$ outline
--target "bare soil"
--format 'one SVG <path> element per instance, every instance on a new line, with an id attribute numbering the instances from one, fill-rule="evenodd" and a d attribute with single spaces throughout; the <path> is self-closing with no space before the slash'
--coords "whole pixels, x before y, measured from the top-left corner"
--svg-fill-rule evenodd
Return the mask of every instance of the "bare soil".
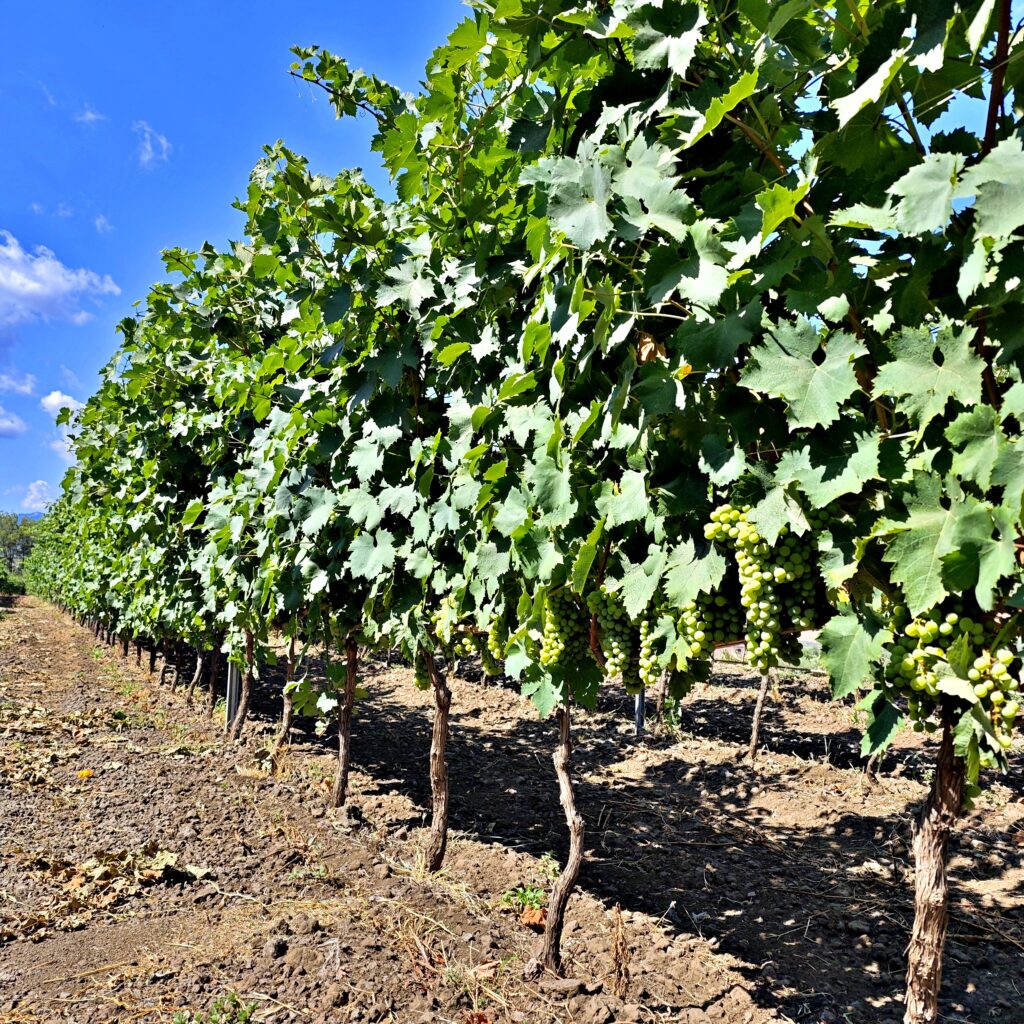
<path id="1" fill-rule="evenodd" d="M 864 773 L 853 707 L 830 702 L 824 678 L 806 672 L 784 678 L 765 710 L 761 755 L 753 768 L 743 760 L 758 680 L 730 664 L 685 701 L 672 725 L 657 723 L 642 743 L 632 735 L 631 700 L 608 693 L 598 713 L 574 715 L 576 787 L 587 830 L 581 890 L 569 904 L 564 979 L 524 977 L 539 939 L 500 898 L 520 885 L 549 889 L 552 860 L 562 861 L 567 841 L 551 759 L 557 733 L 512 688 L 454 679 L 450 750 L 453 837 L 443 872 L 427 876 L 420 857 L 429 816 L 430 695 L 414 688 L 410 671 L 375 662 L 361 673 L 370 695 L 356 706 L 350 806 L 338 813 L 326 809 L 337 740 L 300 721 L 281 774 L 269 776 L 264 755 L 280 710 L 279 681 L 270 676 L 255 694 L 253 716 L 240 745 L 226 745 L 221 726 L 146 672 L 66 617 L 34 599 L 16 599 L 0 617 L 0 1024 L 171 1021 L 176 1011 L 202 1011 L 227 991 L 257 1005 L 257 1020 L 321 1022 L 681 1022 L 685 1024 L 897 1024 L 911 911 L 910 826 L 927 789 L 932 740 L 902 735 L 874 779 Z M 1024 1022 L 1024 779 L 1019 760 L 1011 775 L 995 781 L 963 822 L 952 851 L 953 912 L 942 1003 L 945 1022 Z"/>

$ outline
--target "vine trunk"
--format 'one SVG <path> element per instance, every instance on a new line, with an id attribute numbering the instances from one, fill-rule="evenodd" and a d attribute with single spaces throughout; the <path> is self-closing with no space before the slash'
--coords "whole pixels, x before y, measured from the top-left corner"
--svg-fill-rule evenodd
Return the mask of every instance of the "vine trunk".
<path id="1" fill-rule="evenodd" d="M 560 799 L 570 834 L 569 854 L 564 868 L 553 886 L 549 904 L 541 958 L 544 968 L 557 975 L 561 973 L 561 941 L 567 905 L 577 883 L 583 859 L 584 822 L 577 808 L 571 773 L 572 738 L 568 699 L 556 712 L 559 729 L 559 741 L 552 758 L 559 785 Z"/>
<path id="2" fill-rule="evenodd" d="M 941 983 L 943 950 L 948 922 L 948 843 L 960 813 L 964 794 L 965 770 L 963 761 L 955 755 L 952 714 L 946 709 L 943 715 L 942 738 L 932 787 L 915 830 L 913 845 L 915 868 L 915 915 L 908 955 L 905 1024 L 935 1024 L 939 1020 L 938 999 Z"/>

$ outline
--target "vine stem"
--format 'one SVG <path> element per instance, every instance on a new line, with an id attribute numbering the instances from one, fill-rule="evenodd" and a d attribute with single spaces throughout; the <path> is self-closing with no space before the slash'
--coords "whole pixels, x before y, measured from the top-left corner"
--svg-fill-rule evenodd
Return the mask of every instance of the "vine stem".
<path id="1" fill-rule="evenodd" d="M 285 676 L 285 686 L 283 690 L 283 706 L 281 723 L 270 756 L 272 771 L 276 774 L 279 770 L 284 748 L 288 741 L 294 713 L 294 698 L 289 686 L 294 680 L 295 668 L 295 651 L 296 639 L 294 635 L 289 638 L 289 643 L 286 657 Z"/>
<path id="2" fill-rule="evenodd" d="M 358 671 L 358 647 L 355 632 L 350 632 L 345 639 L 346 663 L 346 680 L 343 700 L 340 707 L 339 726 L 339 750 L 337 772 L 331 796 L 331 806 L 335 808 L 342 807 L 346 801 L 351 762 L 351 726 Z"/>
<path id="3" fill-rule="evenodd" d="M 211 661 L 210 667 L 205 715 L 207 719 L 212 718 L 217 698 L 217 685 L 220 667 L 220 656 L 223 638 L 215 635 L 210 657 Z"/>
<path id="4" fill-rule="evenodd" d="M 774 669 L 762 674 L 760 686 L 756 702 L 748 751 L 748 758 L 752 765 L 755 762 L 759 743 L 760 729 L 764 706 Z"/>
<path id="5" fill-rule="evenodd" d="M 193 675 L 188 688 L 186 699 L 188 704 L 192 703 L 194 693 L 202 678 L 205 665 L 205 655 L 201 645 L 197 644 L 195 648 L 196 661 Z"/>
<path id="6" fill-rule="evenodd" d="M 565 865 L 553 887 L 549 903 L 541 958 L 544 968 L 559 976 L 562 970 L 561 941 L 567 905 L 579 878 L 583 857 L 584 822 L 577 808 L 571 772 L 572 741 L 571 733 L 570 699 L 567 692 L 564 703 L 556 711 L 559 733 L 559 740 L 553 755 L 553 761 L 559 785 L 560 799 L 570 836 L 569 854 Z"/>
<path id="7" fill-rule="evenodd" d="M 915 910 L 912 934 L 908 949 L 904 1024 L 938 1024 L 938 997 L 941 984 L 943 950 L 948 923 L 948 843 L 961 811 L 965 780 L 964 761 L 955 756 L 952 713 L 944 706 L 942 714 L 942 738 L 932 787 L 915 830 L 913 844 L 915 871 Z"/>
<path id="8" fill-rule="evenodd" d="M 432 652 L 423 651 L 433 690 L 435 707 L 430 754 L 430 776 L 432 791 L 432 818 L 431 831 L 425 854 L 426 869 L 432 873 L 441 869 L 446 851 L 449 817 L 449 782 L 446 758 L 446 747 L 449 731 L 449 720 L 451 693 L 445 674 L 439 671 Z"/>
<path id="9" fill-rule="evenodd" d="M 238 742 L 248 714 L 253 685 L 254 637 L 252 631 L 247 631 L 245 635 L 245 670 L 242 676 L 241 694 L 237 711 L 230 727 L 229 740 L 233 742 Z"/>
<path id="10" fill-rule="evenodd" d="M 1001 0 L 999 7 L 999 20 L 985 132 L 981 153 L 982 160 L 995 148 L 999 120 L 1005 100 L 1005 81 L 1011 25 L 1011 10 L 1012 0 Z M 992 358 L 986 343 L 988 320 L 986 312 L 982 312 L 978 319 L 978 329 L 974 341 L 975 351 L 984 362 L 983 381 L 989 404 L 998 410 L 1001 405 L 1001 397 L 992 366 Z"/>
<path id="11" fill-rule="evenodd" d="M 999 117 L 1002 111 L 1005 97 L 1005 78 L 1008 59 L 1009 40 L 1011 28 L 1011 12 L 1012 0 L 1001 0 L 999 7 L 999 22 L 992 74 L 991 87 L 982 152 L 982 157 L 987 156 L 995 146 Z"/>

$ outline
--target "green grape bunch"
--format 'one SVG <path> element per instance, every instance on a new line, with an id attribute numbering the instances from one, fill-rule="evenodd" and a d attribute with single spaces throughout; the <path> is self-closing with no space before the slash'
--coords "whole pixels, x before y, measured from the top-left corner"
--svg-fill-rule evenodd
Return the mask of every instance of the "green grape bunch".
<path id="1" fill-rule="evenodd" d="M 481 661 L 481 666 L 486 676 L 497 677 L 502 675 L 504 671 L 505 647 L 508 637 L 508 629 L 503 615 L 496 615 L 491 620 L 485 637 L 479 638 L 477 648 Z"/>
<path id="2" fill-rule="evenodd" d="M 581 604 L 571 592 L 563 588 L 548 594 L 544 615 L 544 625 L 540 648 L 540 664 L 548 669 L 561 664 L 570 665 L 587 655 L 589 648 L 589 620 Z"/>
<path id="3" fill-rule="evenodd" d="M 909 717 L 915 731 L 935 732 L 938 727 L 934 715 L 942 699 L 942 678 L 949 675 L 954 645 L 969 651 L 970 666 L 965 673 L 975 696 L 989 717 L 997 741 L 1004 750 L 1011 746 L 1013 729 L 1020 712 L 1020 662 L 1013 650 L 997 645 L 983 622 L 964 614 L 958 603 L 949 611 L 938 608 L 911 620 L 904 605 L 895 604 L 890 608 L 890 621 L 896 637 L 890 649 L 890 659 L 885 669 L 883 691 L 890 700 L 906 697 Z"/>
<path id="4" fill-rule="evenodd" d="M 745 638 L 748 661 L 763 674 L 779 664 L 782 606 L 777 591 L 777 585 L 794 582 L 801 570 L 802 565 L 799 546 L 787 544 L 778 548 L 779 564 L 773 564 L 773 551 L 747 517 L 751 506 L 737 508 L 725 503 L 712 511 L 709 522 L 705 528 L 705 537 L 734 549 L 740 581 L 740 602 L 746 613 Z"/>
<path id="5" fill-rule="evenodd" d="M 426 658 L 432 655 L 425 654 L 422 648 L 418 647 L 414 657 L 414 673 L 415 685 L 420 689 L 429 689 L 432 682 Z"/>
<path id="6" fill-rule="evenodd" d="M 619 675 L 628 687 L 640 686 L 640 641 L 639 632 L 633 625 L 619 594 L 603 585 L 588 595 L 587 605 L 591 613 L 596 616 L 606 679 Z"/>
<path id="7" fill-rule="evenodd" d="M 650 615 L 644 617 L 639 624 L 638 680 L 640 685 L 645 688 L 657 682 L 660 672 L 660 662 L 654 648 L 654 637 L 657 620 L 657 612 L 655 611 Z"/>
<path id="8" fill-rule="evenodd" d="M 717 646 L 735 642 L 742 636 L 744 617 L 739 605 L 738 594 L 733 595 L 720 589 L 716 594 L 700 594 L 697 599 L 684 605 L 677 619 L 677 632 L 688 646 L 688 660 L 703 660 L 709 658 Z"/>

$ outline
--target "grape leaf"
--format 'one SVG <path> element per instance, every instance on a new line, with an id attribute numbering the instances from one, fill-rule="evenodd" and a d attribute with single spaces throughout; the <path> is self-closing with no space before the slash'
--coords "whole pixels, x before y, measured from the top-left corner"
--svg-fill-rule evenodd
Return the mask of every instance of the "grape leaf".
<path id="1" fill-rule="evenodd" d="M 662 10 L 644 8 L 643 17 L 627 20 L 635 26 L 633 40 L 633 62 L 640 69 L 655 69 L 667 67 L 680 77 L 685 76 L 702 37 L 702 31 L 708 22 L 702 7 L 691 4 L 673 4 Z"/>
<path id="2" fill-rule="evenodd" d="M 902 727 L 904 719 L 901 712 L 880 693 L 868 708 L 868 722 L 865 734 L 862 740 L 861 751 L 863 755 L 868 756 L 879 752 L 887 748 Z"/>
<path id="3" fill-rule="evenodd" d="M 823 662 L 832 682 L 834 699 L 840 699 L 862 688 L 871 681 L 875 670 L 880 663 L 886 645 L 892 641 L 892 633 L 871 615 L 865 621 L 851 611 L 831 618 L 820 634 Z"/>
<path id="4" fill-rule="evenodd" d="M 373 579 L 394 564 L 396 552 L 392 535 L 386 530 L 380 530 L 373 534 L 366 532 L 359 534 L 352 543 L 349 552 L 348 567 L 353 576 L 358 578 Z"/>
<path id="5" fill-rule="evenodd" d="M 854 336 L 844 333 L 835 334 L 824 343 L 817 329 L 805 318 L 794 324 L 784 322 L 772 327 L 761 344 L 753 350 L 751 364 L 741 378 L 741 383 L 750 390 L 784 399 L 788 406 L 788 420 L 793 427 L 828 425 L 838 419 L 840 407 L 858 388 L 853 362 L 868 351 Z M 818 364 L 814 358 L 823 348 L 824 356 Z"/>
<path id="6" fill-rule="evenodd" d="M 980 401 L 983 363 L 974 352 L 971 343 L 976 330 L 971 326 L 957 331 L 947 324 L 940 329 L 935 337 L 927 328 L 906 328 L 887 342 L 894 359 L 882 365 L 875 379 L 875 396 L 888 395 L 901 398 L 900 409 L 918 423 L 919 438 L 934 418 L 943 412 L 948 401 L 954 399 L 964 405 L 972 406 Z"/>
<path id="7" fill-rule="evenodd" d="M 921 163 L 911 169 L 891 186 L 889 192 L 893 195 L 901 197 L 895 208 L 895 227 L 906 234 L 914 235 L 927 233 L 945 227 L 952 213 L 956 176 L 961 160 L 957 153 L 931 153 L 925 157 Z"/>
<path id="8" fill-rule="evenodd" d="M 613 527 L 644 518 L 648 511 L 649 506 L 644 473 L 629 470 L 623 473 L 620 483 L 616 486 L 611 483 L 606 483 L 596 503 L 599 514 L 604 517 L 608 527 Z"/>
<path id="9" fill-rule="evenodd" d="M 804 182 L 795 189 L 789 189 L 780 184 L 775 184 L 759 193 L 756 198 L 756 205 L 762 212 L 761 241 L 765 241 L 781 224 L 795 215 L 796 207 L 807 195 L 810 183 Z"/>
<path id="10" fill-rule="evenodd" d="M 889 537 L 883 559 L 893 565 L 892 579 L 902 585 L 911 614 L 917 615 L 935 606 L 948 593 L 943 577 L 943 557 L 969 543 L 980 545 L 990 540 L 992 529 L 991 515 L 981 503 L 967 495 L 953 496 L 943 495 L 941 478 L 933 474 L 920 472 L 915 475 L 913 494 L 906 499 L 906 514 L 904 519 L 883 519 L 876 528 L 876 534 Z"/>
<path id="11" fill-rule="evenodd" d="M 552 228 L 564 234 L 571 242 L 586 249 L 607 236 L 613 227 L 607 211 L 610 194 L 611 171 L 586 150 L 575 159 L 564 157 L 547 157 L 523 171 L 520 178 L 521 183 L 543 186 L 542 190 L 547 197 L 547 212 Z"/>
<path id="12" fill-rule="evenodd" d="M 946 438 L 956 450 L 951 463 L 952 472 L 964 479 L 976 482 L 983 490 L 987 490 L 992 479 L 993 471 L 1008 443 L 999 424 L 997 411 L 987 405 L 982 405 L 960 414 L 946 429 Z"/>
<path id="13" fill-rule="evenodd" d="M 827 435 L 814 437 L 809 443 L 785 452 L 777 467 L 775 478 L 779 484 L 796 483 L 815 506 L 821 507 L 846 494 L 859 493 L 866 483 L 879 476 L 879 450 L 880 438 L 877 432 L 865 427 L 858 428 L 841 425 L 830 429 Z"/>
<path id="14" fill-rule="evenodd" d="M 664 576 L 665 582 L 664 587 L 667 598 L 677 608 L 681 608 L 702 593 L 710 593 L 718 587 L 724 577 L 727 566 L 726 559 L 715 546 L 705 541 L 686 540 L 679 544 L 670 554 L 666 563 Z"/>
<path id="15" fill-rule="evenodd" d="M 640 564 L 633 564 L 623 557 L 624 566 L 627 571 L 621 582 L 621 589 L 624 607 L 631 618 L 636 619 L 648 606 L 656 593 L 666 566 L 666 556 L 664 550 L 652 544 L 647 558 Z"/>

